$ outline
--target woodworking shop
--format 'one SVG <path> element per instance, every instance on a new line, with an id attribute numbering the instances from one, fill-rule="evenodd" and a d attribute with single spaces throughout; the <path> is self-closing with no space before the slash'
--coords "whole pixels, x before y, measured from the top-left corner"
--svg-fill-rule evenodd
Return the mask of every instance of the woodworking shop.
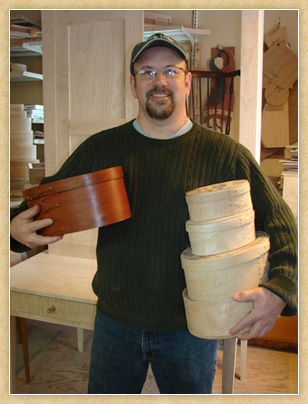
<path id="1" fill-rule="evenodd" d="M 11 395 L 114 394 L 191 394 L 298 395 L 298 329 L 298 140 L 299 9 L 117 9 L 10 9 L 9 13 L 10 111 L 9 123 L 10 281 L 9 287 L 10 343 L 9 391 Z"/>

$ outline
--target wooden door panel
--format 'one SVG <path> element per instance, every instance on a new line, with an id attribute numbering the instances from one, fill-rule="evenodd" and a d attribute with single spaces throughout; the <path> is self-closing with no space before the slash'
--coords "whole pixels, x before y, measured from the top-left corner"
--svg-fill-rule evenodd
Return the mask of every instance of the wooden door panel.
<path id="1" fill-rule="evenodd" d="M 125 123 L 137 116 L 137 103 L 131 93 L 129 80 L 130 72 L 130 57 L 133 46 L 143 40 L 143 10 L 42 10 L 43 39 L 43 66 L 44 84 L 43 89 L 45 116 L 44 134 L 45 138 L 45 164 L 46 176 L 55 173 L 79 144 L 89 136 L 99 131 Z M 60 242 L 49 246 L 49 252 L 54 254 L 93 257 L 97 230 L 67 236 Z"/>
<path id="2" fill-rule="evenodd" d="M 123 74 L 123 67 L 125 64 L 125 20 L 119 20 L 117 21 L 111 21 L 77 24 L 70 25 L 68 30 L 69 40 L 69 53 L 71 53 L 69 60 L 69 82 L 70 120 L 88 119 L 92 120 L 100 117 L 125 119 L 125 106 L 122 98 L 125 91 L 125 77 Z M 81 84 L 86 81 L 86 87 Z M 80 109 L 80 101 L 83 105 Z M 78 48 L 78 52 L 73 51 Z"/>
<path id="3" fill-rule="evenodd" d="M 131 94 L 129 82 L 129 62 L 131 51 L 135 43 L 143 39 L 143 12 L 131 10 L 107 11 L 93 10 L 58 10 L 56 11 L 42 11 L 43 29 L 43 43 L 44 103 L 47 115 L 45 125 L 47 157 L 46 166 L 47 175 L 54 173 L 63 163 L 81 141 L 92 134 L 104 129 L 124 123 L 136 116 L 137 112 L 137 104 Z M 74 136 L 78 137 L 75 141 Z"/>

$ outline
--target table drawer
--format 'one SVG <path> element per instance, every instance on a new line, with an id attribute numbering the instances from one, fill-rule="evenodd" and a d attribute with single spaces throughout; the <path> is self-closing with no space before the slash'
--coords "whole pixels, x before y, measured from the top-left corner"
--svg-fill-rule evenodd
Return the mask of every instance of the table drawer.
<path id="1" fill-rule="evenodd" d="M 50 322 L 75 326 L 82 328 L 88 328 L 93 329 L 96 309 L 96 303 L 79 302 L 62 299 L 36 295 L 11 291 L 10 298 L 10 307 L 11 315 L 35 319 Z"/>

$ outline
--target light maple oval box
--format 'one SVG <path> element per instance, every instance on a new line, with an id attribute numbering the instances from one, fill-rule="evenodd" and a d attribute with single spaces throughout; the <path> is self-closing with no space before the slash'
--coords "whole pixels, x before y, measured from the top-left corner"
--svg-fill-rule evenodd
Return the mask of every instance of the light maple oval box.
<path id="1" fill-rule="evenodd" d="M 38 204 L 40 207 L 40 213 L 34 218 L 37 220 L 48 218 L 53 219 L 53 224 L 40 230 L 39 233 L 44 236 L 50 236 L 61 235 L 113 224 L 127 219 L 131 217 L 131 212 L 124 183 L 122 167 L 118 166 L 48 183 L 31 188 L 23 191 L 23 196 L 26 201 L 29 208 Z"/>
<path id="2" fill-rule="evenodd" d="M 244 318 L 252 311 L 254 306 L 252 301 L 246 302 L 237 302 L 230 298 L 223 301 L 216 302 L 214 301 L 194 301 L 188 298 L 186 289 L 183 290 L 183 298 L 188 329 L 191 334 L 197 337 L 207 339 L 223 339 L 239 337 L 246 331 L 249 329 L 247 328 L 234 335 L 230 335 L 230 330 L 236 323 Z"/>
<path id="3" fill-rule="evenodd" d="M 252 203 L 250 191 L 250 183 L 246 180 L 235 180 L 226 182 L 214 184 L 194 189 L 185 193 L 185 197 L 188 207 L 191 222 L 192 221 L 208 221 L 234 215 L 252 209 Z"/>
<path id="4" fill-rule="evenodd" d="M 234 294 L 244 290 L 249 290 L 258 287 L 259 284 L 266 279 L 269 267 L 268 256 L 270 245 L 269 237 L 266 233 L 258 231 L 256 239 L 251 243 L 242 247 L 222 254 L 207 256 L 199 256 L 192 254 L 191 249 L 187 248 L 180 256 L 181 262 L 185 277 L 187 293 L 187 297 L 194 301 L 223 301 L 231 298 Z"/>
<path id="5" fill-rule="evenodd" d="M 192 253 L 196 255 L 210 255 L 223 253 L 241 247 L 250 243 L 255 240 L 255 226 L 254 222 L 255 214 L 253 210 L 250 210 L 245 212 L 230 216 L 210 221 L 196 222 L 189 220 L 185 223 L 186 231 L 188 232 Z"/>

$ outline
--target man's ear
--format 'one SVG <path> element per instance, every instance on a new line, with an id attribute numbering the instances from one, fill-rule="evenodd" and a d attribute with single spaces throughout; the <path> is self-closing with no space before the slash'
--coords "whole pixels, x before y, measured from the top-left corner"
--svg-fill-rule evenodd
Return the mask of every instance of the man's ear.
<path id="1" fill-rule="evenodd" d="M 130 84 L 133 97 L 136 99 L 138 98 L 136 92 L 136 85 L 135 78 L 132 74 L 130 77 Z"/>
<path id="2" fill-rule="evenodd" d="M 187 97 L 190 93 L 192 81 L 192 76 L 191 72 L 187 72 L 189 73 L 186 73 L 185 79 L 185 83 L 187 90 L 186 95 Z"/>

